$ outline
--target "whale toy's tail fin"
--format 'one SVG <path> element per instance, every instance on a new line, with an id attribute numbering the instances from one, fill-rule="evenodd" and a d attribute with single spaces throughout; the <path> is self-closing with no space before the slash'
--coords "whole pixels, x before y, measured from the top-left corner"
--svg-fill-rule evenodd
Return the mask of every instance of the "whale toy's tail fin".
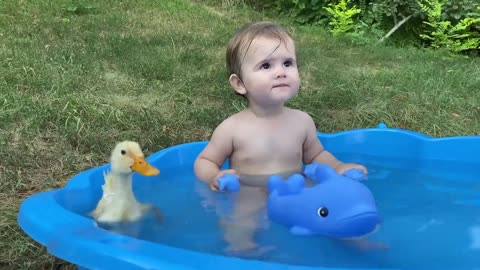
<path id="1" fill-rule="evenodd" d="M 305 182 L 304 177 L 300 174 L 295 174 L 291 176 L 286 180 L 284 180 L 278 175 L 274 175 L 269 178 L 267 185 L 270 193 L 277 192 L 278 195 L 287 195 L 300 193 L 305 186 Z"/>
<path id="2" fill-rule="evenodd" d="M 331 167 L 327 165 L 321 164 L 315 162 L 313 163 L 305 166 L 304 171 L 305 176 L 310 179 L 318 183 L 325 181 L 329 179 L 334 179 L 335 177 L 339 177 L 339 174 Z"/>
<path id="3" fill-rule="evenodd" d="M 325 181 L 329 179 L 334 179 L 340 176 L 333 168 L 327 165 L 321 164 L 315 162 L 305 166 L 304 171 L 304 175 L 308 178 L 319 183 Z M 340 175 L 358 181 L 363 181 L 367 179 L 367 175 L 363 171 L 359 169 L 351 169 Z"/>

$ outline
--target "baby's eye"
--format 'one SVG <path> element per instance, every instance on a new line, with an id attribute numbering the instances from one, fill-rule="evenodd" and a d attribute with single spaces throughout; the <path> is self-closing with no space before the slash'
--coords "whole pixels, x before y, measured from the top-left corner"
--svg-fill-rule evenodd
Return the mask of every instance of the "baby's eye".
<path id="1" fill-rule="evenodd" d="M 293 61 L 289 60 L 288 60 L 284 62 L 284 65 L 287 67 L 289 67 L 293 65 Z"/>
<path id="2" fill-rule="evenodd" d="M 272 66 L 268 63 L 264 63 L 261 65 L 261 69 L 268 69 Z"/>

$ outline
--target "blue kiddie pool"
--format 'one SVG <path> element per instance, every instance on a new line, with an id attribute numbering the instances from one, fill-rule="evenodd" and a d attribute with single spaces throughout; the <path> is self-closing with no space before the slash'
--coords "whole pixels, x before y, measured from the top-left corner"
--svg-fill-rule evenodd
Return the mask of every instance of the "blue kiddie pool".
<path id="1" fill-rule="evenodd" d="M 369 167 L 369 178 L 364 183 L 374 196 L 382 224 L 375 232 L 361 239 L 341 239 L 319 235 L 302 236 L 291 234 L 285 226 L 266 220 L 261 221 L 266 224 L 257 230 L 255 237 L 258 248 L 247 252 L 227 253 L 219 219 L 222 214 L 231 210 L 233 193 L 214 193 L 193 177 L 193 162 L 207 142 L 196 142 L 174 146 L 155 153 L 146 159 L 162 172 L 157 177 L 145 177 L 135 174 L 133 178 L 133 190 L 138 201 L 157 205 L 163 212 L 162 222 L 150 215 L 136 222 L 112 225 L 97 224 L 88 214 L 96 205 L 102 195 L 103 171 L 109 168 L 108 164 L 82 172 L 71 179 L 64 188 L 33 194 L 22 203 L 18 218 L 19 225 L 34 240 L 47 247 L 49 253 L 77 265 L 79 269 L 345 269 L 480 269 L 480 136 L 439 138 L 432 138 L 419 133 L 379 125 L 375 128 L 354 130 L 331 134 L 317 133 L 324 146 L 343 161 L 361 163 Z"/>

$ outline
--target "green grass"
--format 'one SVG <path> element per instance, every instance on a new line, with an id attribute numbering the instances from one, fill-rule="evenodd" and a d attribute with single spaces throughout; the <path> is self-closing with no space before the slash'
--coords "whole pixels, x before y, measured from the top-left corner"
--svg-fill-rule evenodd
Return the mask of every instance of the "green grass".
<path id="1" fill-rule="evenodd" d="M 107 162 L 109 153 L 116 142 L 126 139 L 138 141 L 148 154 L 178 143 L 208 139 L 212 131 L 224 118 L 245 106 L 243 99 L 234 95 L 227 81 L 224 59 L 226 45 L 233 31 L 243 23 L 267 18 L 242 6 L 232 7 L 233 1 L 224 1 L 224 5 L 208 5 L 201 1 L 176 0 L 102 1 L 26 1 L 4 0 L 0 7 L 0 269 L 48 269 L 56 262 L 44 249 L 29 239 L 16 225 L 16 216 L 20 202 L 31 193 L 61 186 L 76 173 Z M 301 93 L 289 103 L 310 113 L 321 131 L 331 132 L 354 128 L 371 127 L 383 121 L 390 126 L 410 129 L 436 136 L 471 135 L 480 133 L 480 59 L 470 59 L 439 52 L 379 46 L 355 46 L 347 41 L 330 37 L 325 31 L 312 27 L 299 27 L 282 21 L 294 33 L 298 42 L 302 82 Z"/>

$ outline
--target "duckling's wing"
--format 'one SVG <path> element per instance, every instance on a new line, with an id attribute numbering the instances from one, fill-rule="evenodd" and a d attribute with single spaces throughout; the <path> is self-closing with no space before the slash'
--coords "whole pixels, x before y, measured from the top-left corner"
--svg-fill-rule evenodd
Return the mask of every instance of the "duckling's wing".
<path id="1" fill-rule="evenodd" d="M 96 207 L 90 214 L 92 216 L 96 219 L 97 219 L 102 215 L 103 215 L 111 201 L 112 196 L 114 193 L 114 178 L 112 174 L 104 171 L 103 173 L 105 182 L 102 186 L 103 193 L 101 198 Z"/>
<path id="2" fill-rule="evenodd" d="M 103 172 L 104 178 L 105 183 L 102 187 L 104 193 L 112 193 L 114 190 L 114 177 L 111 173 L 107 172 Z"/>

